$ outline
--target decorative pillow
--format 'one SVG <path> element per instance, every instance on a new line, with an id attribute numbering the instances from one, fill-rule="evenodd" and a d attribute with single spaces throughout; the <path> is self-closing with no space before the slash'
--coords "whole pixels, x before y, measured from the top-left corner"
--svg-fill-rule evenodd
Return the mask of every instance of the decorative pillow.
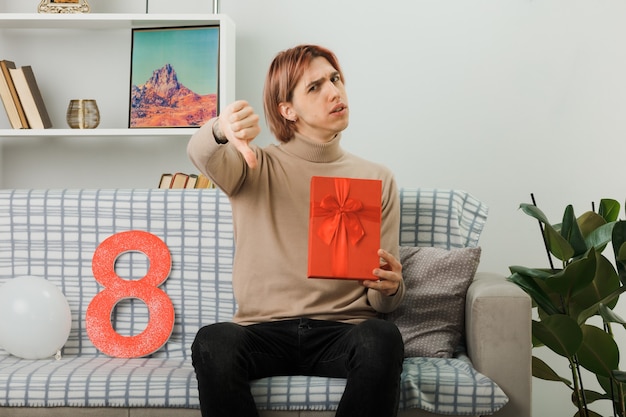
<path id="1" fill-rule="evenodd" d="M 405 345 L 405 357 L 433 357 L 448 358 L 452 356 L 463 335 L 465 301 L 466 293 L 478 267 L 482 248 L 460 248 L 450 250 L 432 247 L 404 247 L 400 248 L 400 259 L 403 266 L 403 275 L 405 282 L 406 292 L 404 302 L 394 311 L 386 317 L 397 325 L 402 335 Z"/>

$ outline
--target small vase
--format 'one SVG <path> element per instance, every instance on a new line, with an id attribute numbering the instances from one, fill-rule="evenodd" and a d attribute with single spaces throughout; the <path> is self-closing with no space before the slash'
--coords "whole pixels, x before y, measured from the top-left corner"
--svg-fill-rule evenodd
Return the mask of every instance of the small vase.
<path id="1" fill-rule="evenodd" d="M 96 101 L 92 99 L 71 99 L 67 110 L 66 119 L 69 126 L 74 129 L 92 129 L 98 127 L 100 120 L 100 116 Z"/>

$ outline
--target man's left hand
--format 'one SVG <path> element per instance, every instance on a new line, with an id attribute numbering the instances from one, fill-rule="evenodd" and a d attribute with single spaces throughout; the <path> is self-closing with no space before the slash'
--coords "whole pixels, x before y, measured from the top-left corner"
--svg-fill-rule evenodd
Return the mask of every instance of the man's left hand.
<path id="1" fill-rule="evenodd" d="M 380 279 L 376 280 L 366 280 L 362 281 L 362 285 L 366 287 L 380 292 L 386 296 L 391 296 L 396 294 L 400 286 L 402 279 L 402 265 L 393 255 L 383 249 L 379 249 L 378 254 L 382 260 L 380 268 L 376 268 L 372 273 Z"/>

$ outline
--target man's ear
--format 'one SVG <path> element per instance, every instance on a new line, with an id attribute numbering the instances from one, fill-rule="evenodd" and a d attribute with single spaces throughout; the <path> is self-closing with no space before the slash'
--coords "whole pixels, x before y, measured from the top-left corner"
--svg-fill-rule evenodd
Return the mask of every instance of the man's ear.
<path id="1" fill-rule="evenodd" d="M 280 114 L 281 114 L 284 119 L 294 122 L 298 121 L 297 120 L 297 115 L 290 103 L 287 103 L 283 102 L 278 105 Z"/>

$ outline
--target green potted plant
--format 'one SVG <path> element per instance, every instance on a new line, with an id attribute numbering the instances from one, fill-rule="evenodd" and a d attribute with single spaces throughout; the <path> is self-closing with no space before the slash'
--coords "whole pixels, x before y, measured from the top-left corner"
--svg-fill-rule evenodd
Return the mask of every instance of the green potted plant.
<path id="1" fill-rule="evenodd" d="M 602 199 L 597 212 L 590 210 L 577 217 L 571 204 L 566 207 L 561 223 L 551 224 L 543 212 L 533 204 L 521 204 L 522 211 L 539 221 L 550 264 L 550 268 L 533 268 L 521 266 L 511 266 L 508 280 L 519 286 L 531 297 L 536 313 L 532 322 L 533 347 L 545 346 L 568 361 L 572 376 L 562 377 L 543 361 L 533 355 L 532 362 L 533 377 L 563 383 L 572 391 L 571 401 L 577 409 L 574 417 L 596 417 L 601 415 L 589 409 L 590 404 L 600 400 L 611 401 L 614 417 L 626 417 L 626 373 L 619 370 L 619 348 L 613 336 L 614 326 L 626 328 L 626 322 L 612 311 L 626 288 L 626 221 L 618 219 L 621 206 L 616 200 Z M 597 392 L 585 389 L 584 377 L 595 377 L 604 392 Z M 614 264 L 602 254 L 610 243 L 613 249 Z M 553 266 L 553 257 L 561 262 L 560 266 Z"/>

